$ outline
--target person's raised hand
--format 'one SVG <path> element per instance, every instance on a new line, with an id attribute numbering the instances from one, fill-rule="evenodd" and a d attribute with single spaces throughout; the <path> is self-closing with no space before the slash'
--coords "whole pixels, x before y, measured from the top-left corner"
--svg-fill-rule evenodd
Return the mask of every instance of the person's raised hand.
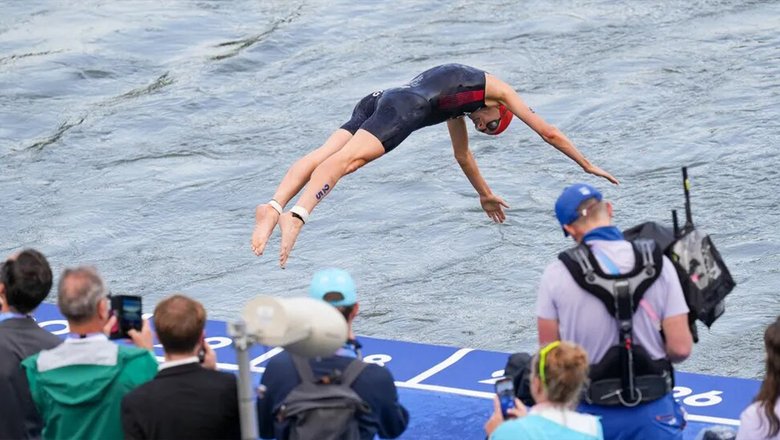
<path id="1" fill-rule="evenodd" d="M 103 328 L 103 333 L 107 336 L 109 336 L 111 332 L 117 324 L 117 318 L 115 315 L 111 315 L 106 323 Z"/>
<path id="2" fill-rule="evenodd" d="M 203 349 L 205 353 L 204 359 L 201 365 L 205 368 L 213 370 L 217 370 L 217 356 L 215 351 L 211 347 L 204 339 L 201 343 Z"/>
<path id="3" fill-rule="evenodd" d="M 619 181 L 616 178 L 606 171 L 595 165 L 591 165 L 584 170 L 589 173 L 606 179 L 615 185 L 619 185 Z"/>
<path id="4" fill-rule="evenodd" d="M 521 418 L 526 416 L 528 411 L 525 405 L 518 399 L 514 397 L 514 408 L 509 408 L 507 411 L 507 418 L 511 419 L 514 418 Z"/>
<path id="5" fill-rule="evenodd" d="M 493 398 L 493 412 L 490 417 L 486 422 L 484 426 L 485 431 L 487 436 L 490 436 L 493 432 L 504 420 L 501 410 L 500 405 L 499 398 L 495 395 Z"/>
<path id="6" fill-rule="evenodd" d="M 485 196 L 480 196 L 480 202 L 483 209 L 491 220 L 497 223 L 503 223 L 507 219 L 503 208 L 509 208 L 509 205 L 500 197 L 494 194 L 490 194 Z"/>
<path id="7" fill-rule="evenodd" d="M 146 349 L 152 351 L 153 349 L 153 336 L 147 319 L 143 319 L 142 328 L 140 332 L 135 329 L 131 329 L 128 331 L 128 335 L 132 341 L 137 347 Z"/>
<path id="8" fill-rule="evenodd" d="M 493 412 L 487 422 L 485 423 L 484 428 L 487 436 L 489 437 L 497 427 L 507 419 L 512 419 L 525 417 L 527 414 L 527 410 L 524 404 L 519 399 L 514 398 L 515 407 L 507 409 L 507 415 L 506 419 L 503 416 L 500 403 L 498 396 L 493 396 Z"/>

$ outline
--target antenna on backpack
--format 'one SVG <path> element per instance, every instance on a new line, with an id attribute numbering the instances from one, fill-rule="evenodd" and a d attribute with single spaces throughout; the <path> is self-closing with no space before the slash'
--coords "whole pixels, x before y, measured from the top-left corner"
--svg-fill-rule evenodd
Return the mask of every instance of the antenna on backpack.
<path id="1" fill-rule="evenodd" d="M 684 226 L 684 230 L 687 231 L 694 229 L 692 218 L 691 206 L 690 201 L 690 182 L 688 178 L 687 167 L 682 167 L 683 181 L 684 192 L 685 200 L 685 208 L 686 222 Z"/>
<path id="2" fill-rule="evenodd" d="M 672 210 L 673 229 L 673 233 L 675 238 L 676 239 L 680 237 L 680 232 L 678 219 L 677 210 Z"/>

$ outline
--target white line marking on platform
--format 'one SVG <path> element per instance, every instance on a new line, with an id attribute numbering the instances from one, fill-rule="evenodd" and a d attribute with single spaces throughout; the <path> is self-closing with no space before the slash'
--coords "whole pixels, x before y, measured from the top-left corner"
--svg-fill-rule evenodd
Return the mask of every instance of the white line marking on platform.
<path id="1" fill-rule="evenodd" d="M 738 420 L 723 418 L 707 416 L 695 415 L 688 414 L 687 419 L 688 421 L 708 423 L 715 424 L 723 424 L 727 425 L 740 426 L 740 421 Z"/>
<path id="2" fill-rule="evenodd" d="M 416 384 L 434 375 L 457 362 L 467 354 L 475 349 L 464 348 L 457 351 L 448 358 L 431 368 L 406 381 L 407 384 Z"/>
<path id="3" fill-rule="evenodd" d="M 418 389 L 428 391 L 441 392 L 451 394 L 456 394 L 470 397 L 474 397 L 492 399 L 495 393 L 453 388 L 443 386 L 424 384 L 404 382 L 395 382 L 396 386 L 404 388 Z"/>
<path id="4" fill-rule="evenodd" d="M 239 369 L 238 364 L 220 363 L 218 361 L 217 366 L 218 370 L 238 371 Z M 266 367 L 251 367 L 251 372 L 256 373 L 264 373 Z M 157 361 L 161 364 L 165 362 L 164 356 L 155 356 Z"/>
<path id="5" fill-rule="evenodd" d="M 275 347 L 262 355 L 255 358 L 251 361 L 250 366 L 255 367 L 261 363 L 282 352 L 283 348 L 279 347 Z"/>

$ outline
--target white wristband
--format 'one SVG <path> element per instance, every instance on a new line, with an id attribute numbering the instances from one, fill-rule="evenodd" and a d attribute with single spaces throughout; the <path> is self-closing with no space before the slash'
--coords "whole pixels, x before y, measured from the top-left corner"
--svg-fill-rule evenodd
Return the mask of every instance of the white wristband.
<path id="1" fill-rule="evenodd" d="M 297 215 L 303 222 L 304 224 L 308 222 L 309 214 L 309 212 L 304 208 L 300 206 L 296 205 L 294 207 L 290 209 L 290 212 Z"/>
<path id="2" fill-rule="evenodd" d="M 267 204 L 269 205 L 281 215 L 283 211 L 283 209 L 281 205 L 275 200 L 271 199 Z"/>

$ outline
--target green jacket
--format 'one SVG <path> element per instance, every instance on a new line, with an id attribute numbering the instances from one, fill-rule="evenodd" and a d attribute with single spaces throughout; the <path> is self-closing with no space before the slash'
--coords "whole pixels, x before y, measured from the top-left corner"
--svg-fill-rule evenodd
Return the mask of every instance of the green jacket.
<path id="1" fill-rule="evenodd" d="M 28 379 L 32 397 L 44 423 L 42 437 L 46 440 L 75 439 L 93 439 L 100 440 L 123 439 L 120 417 L 120 406 L 122 398 L 130 391 L 153 378 L 159 367 L 153 355 L 148 350 L 116 344 L 99 335 L 83 339 L 69 339 L 56 348 L 43 351 L 22 361 Z"/>

